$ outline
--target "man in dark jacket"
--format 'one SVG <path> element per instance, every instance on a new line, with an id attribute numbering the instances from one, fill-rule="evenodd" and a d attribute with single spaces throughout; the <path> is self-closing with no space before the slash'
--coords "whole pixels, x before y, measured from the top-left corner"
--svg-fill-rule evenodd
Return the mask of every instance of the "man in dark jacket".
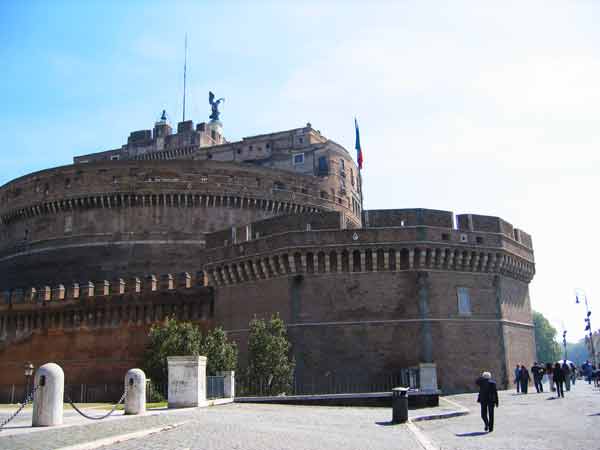
<path id="1" fill-rule="evenodd" d="M 494 408 L 499 406 L 496 382 L 491 377 L 490 372 L 483 372 L 481 376 L 476 381 L 476 383 L 479 387 L 479 393 L 477 401 L 481 404 L 481 417 L 485 426 L 485 431 L 493 432 L 494 423 Z"/>
<path id="2" fill-rule="evenodd" d="M 538 393 L 543 392 L 543 388 L 542 381 L 544 370 L 537 362 L 534 362 L 534 364 L 531 368 L 531 372 L 533 377 L 534 383 L 536 390 Z"/>

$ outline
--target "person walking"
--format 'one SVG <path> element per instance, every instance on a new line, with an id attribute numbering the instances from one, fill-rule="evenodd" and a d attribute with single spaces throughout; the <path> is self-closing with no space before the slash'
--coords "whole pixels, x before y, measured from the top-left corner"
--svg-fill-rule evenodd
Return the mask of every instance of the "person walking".
<path id="1" fill-rule="evenodd" d="M 563 387 L 564 377 L 562 369 L 560 363 L 556 362 L 553 371 L 553 378 L 556 388 L 557 394 L 557 398 L 564 398 L 564 394 Z"/>
<path id="2" fill-rule="evenodd" d="M 517 364 L 515 369 L 514 370 L 514 382 L 516 385 L 516 392 L 519 393 L 520 393 L 520 377 L 521 369 L 520 365 Z"/>
<path id="3" fill-rule="evenodd" d="M 582 373 L 584 377 L 588 382 L 588 384 L 591 384 L 592 372 L 592 368 L 591 364 L 588 359 L 582 366 Z"/>
<path id="4" fill-rule="evenodd" d="M 554 392 L 555 391 L 553 379 L 553 367 L 551 363 L 546 363 L 546 374 L 548 378 L 549 383 L 549 387 L 550 391 Z"/>
<path id="5" fill-rule="evenodd" d="M 572 363 L 570 364 L 571 374 L 571 383 L 574 387 L 575 386 L 577 377 L 577 366 L 576 368 L 575 364 Z"/>
<path id="6" fill-rule="evenodd" d="M 566 391 L 570 391 L 570 385 L 571 375 L 569 365 L 564 361 L 561 368 L 563 373 L 564 381 L 564 388 L 566 388 Z"/>
<path id="7" fill-rule="evenodd" d="M 538 362 L 534 362 L 533 366 L 531 368 L 531 373 L 533 377 L 534 383 L 537 393 L 539 393 L 543 392 L 542 378 L 543 376 L 544 370 Z"/>
<path id="8" fill-rule="evenodd" d="M 476 381 L 476 383 L 479 387 L 479 392 L 477 400 L 481 407 L 481 417 L 484 423 L 484 430 L 487 431 L 492 432 L 494 427 L 494 408 L 499 406 L 499 402 L 496 383 L 492 378 L 490 372 L 484 371 Z"/>
<path id="9" fill-rule="evenodd" d="M 523 394 L 527 394 L 528 392 L 528 385 L 531 377 L 530 376 L 529 372 L 526 367 L 522 364 L 520 371 L 520 385 L 521 393 Z"/>

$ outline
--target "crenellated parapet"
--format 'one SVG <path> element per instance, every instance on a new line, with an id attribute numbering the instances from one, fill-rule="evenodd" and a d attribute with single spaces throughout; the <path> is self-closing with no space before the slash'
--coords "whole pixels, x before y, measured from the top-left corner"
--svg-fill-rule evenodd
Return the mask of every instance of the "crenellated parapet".
<path id="1" fill-rule="evenodd" d="M 117 327 L 124 324 L 145 326 L 172 316 L 178 319 L 194 321 L 211 320 L 214 310 L 212 289 L 206 286 L 204 272 L 186 272 L 177 274 L 152 275 L 122 279 L 68 283 L 51 286 L 31 287 L 24 289 L 7 290 L 1 294 L 0 311 L 0 341 L 10 341 L 24 336 L 37 330 L 95 328 Z"/>
<path id="2" fill-rule="evenodd" d="M 511 225 L 509 233 L 489 226 L 485 228 L 475 225 L 452 228 L 453 217 L 451 212 L 428 210 L 394 210 L 372 214 L 370 224 L 373 228 L 343 229 L 336 213 L 298 216 L 292 219 L 276 218 L 246 225 L 248 239 L 233 239 L 224 231 L 207 235 L 207 247 L 205 270 L 212 286 L 223 286 L 298 274 L 326 274 L 348 272 L 450 271 L 500 274 L 529 283 L 535 274 L 535 266 L 531 240 L 521 236 L 517 240 Z M 490 224 L 501 223 L 499 218 L 487 218 Z M 234 235 L 241 235 L 244 228 L 240 227 Z M 482 221 L 485 216 L 477 216 L 477 220 Z"/>

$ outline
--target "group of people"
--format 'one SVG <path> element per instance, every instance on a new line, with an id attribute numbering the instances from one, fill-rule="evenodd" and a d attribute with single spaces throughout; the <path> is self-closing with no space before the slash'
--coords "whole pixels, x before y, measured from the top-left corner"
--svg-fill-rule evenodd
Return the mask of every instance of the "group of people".
<path id="1" fill-rule="evenodd" d="M 564 397 L 564 391 L 570 391 L 571 384 L 575 385 L 578 375 L 581 374 L 591 384 L 593 380 L 596 387 L 600 387 L 600 371 L 587 360 L 579 369 L 572 363 L 563 361 L 561 362 L 543 364 L 535 361 L 529 371 L 525 365 L 517 365 L 514 371 L 514 382 L 516 386 L 517 393 L 527 394 L 529 382 L 533 380 L 537 393 L 544 392 L 543 385 L 547 380 L 552 392 L 556 392 L 559 398 Z M 486 432 L 492 432 L 494 428 L 494 409 L 499 406 L 499 401 L 496 382 L 493 380 L 490 372 L 484 371 L 476 381 L 479 388 L 479 392 L 477 400 L 481 407 L 481 416 Z"/>
<path id="2" fill-rule="evenodd" d="M 593 364 L 588 360 L 582 365 L 581 373 L 588 383 L 589 384 L 594 383 L 595 387 L 600 387 L 600 370 Z"/>
<path id="3" fill-rule="evenodd" d="M 564 391 L 570 391 L 571 384 L 575 384 L 578 374 L 578 368 L 572 363 L 568 363 L 564 360 L 561 365 L 561 362 L 541 364 L 535 361 L 531 369 L 531 375 L 526 366 L 522 365 L 517 365 L 514 371 L 514 382 L 516 386 L 517 393 L 527 394 L 529 382 L 533 378 L 534 385 L 538 393 L 543 392 L 543 384 L 546 379 L 552 392 L 557 392 L 557 397 L 564 397 Z"/>

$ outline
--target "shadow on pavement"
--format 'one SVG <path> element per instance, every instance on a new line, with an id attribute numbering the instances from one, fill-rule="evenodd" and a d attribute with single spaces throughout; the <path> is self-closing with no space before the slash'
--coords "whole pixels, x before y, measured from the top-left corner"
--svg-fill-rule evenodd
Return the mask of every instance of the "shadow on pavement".
<path id="1" fill-rule="evenodd" d="M 375 422 L 376 425 L 383 426 L 391 426 L 398 425 L 400 424 L 396 424 L 391 421 L 383 421 L 381 422 Z"/>
<path id="2" fill-rule="evenodd" d="M 488 434 L 488 432 L 471 432 L 467 433 L 456 433 L 455 436 L 460 437 L 472 437 L 484 435 Z"/>

